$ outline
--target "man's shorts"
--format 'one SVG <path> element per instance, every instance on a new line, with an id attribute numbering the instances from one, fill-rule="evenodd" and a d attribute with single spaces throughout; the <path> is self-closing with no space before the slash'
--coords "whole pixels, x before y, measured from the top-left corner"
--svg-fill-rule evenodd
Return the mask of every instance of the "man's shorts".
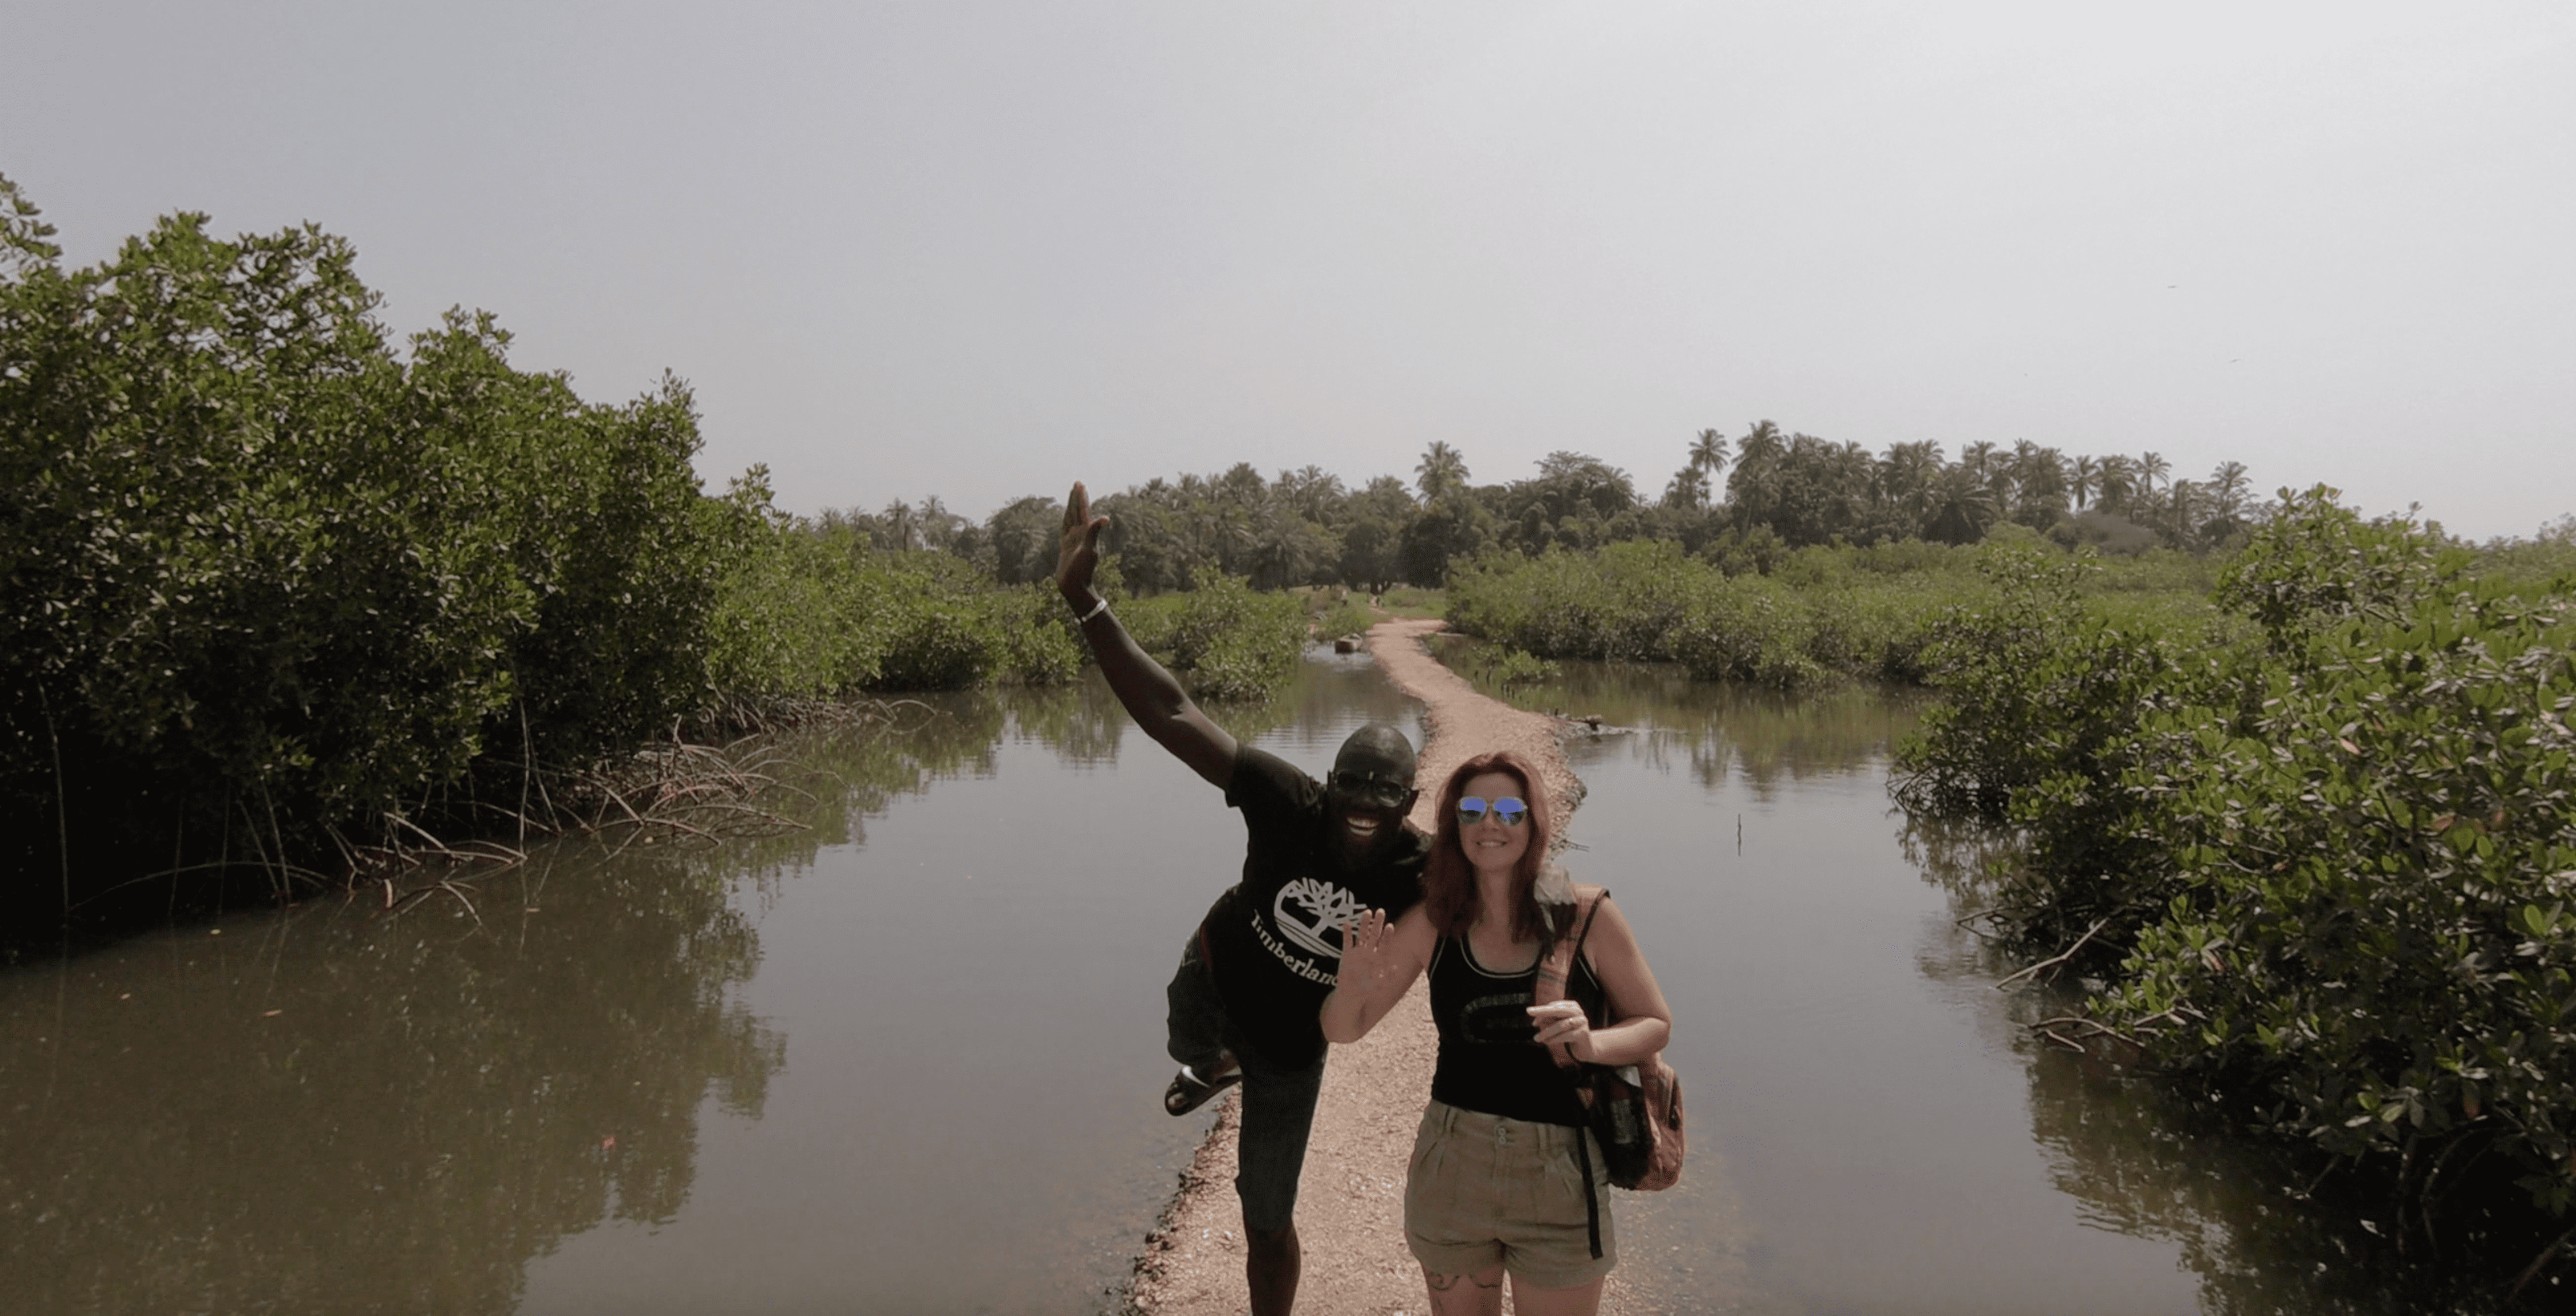
<path id="1" fill-rule="evenodd" d="M 1244 1069 L 1236 1187 L 1247 1231 L 1276 1232 L 1292 1224 L 1298 1187 L 1326 1058 L 1319 1054 L 1310 1065 L 1291 1069 L 1271 1064 L 1235 1030 L 1226 1016 L 1200 952 L 1200 940 L 1194 933 L 1168 989 L 1167 1048 L 1175 1060 L 1204 1075 L 1230 1055 Z"/>
<path id="2" fill-rule="evenodd" d="M 1501 1264 L 1517 1283 L 1540 1289 L 1575 1288 L 1606 1276 L 1617 1261 L 1607 1180 L 1597 1143 L 1591 1148 L 1603 1256 L 1590 1256 L 1587 1201 L 1572 1139 L 1591 1136 L 1583 1130 L 1467 1111 L 1433 1100 L 1426 1109 L 1411 1158 L 1405 1201 L 1406 1240 L 1414 1256 L 1432 1275 L 1474 1275 Z"/>

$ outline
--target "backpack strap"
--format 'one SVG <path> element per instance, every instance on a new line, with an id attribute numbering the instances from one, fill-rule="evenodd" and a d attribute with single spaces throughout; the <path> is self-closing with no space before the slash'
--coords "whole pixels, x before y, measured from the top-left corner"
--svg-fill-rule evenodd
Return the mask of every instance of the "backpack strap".
<path id="1" fill-rule="evenodd" d="M 1554 934 L 1549 952 L 1539 967 L 1533 991 L 1533 1004 L 1545 1005 L 1569 998 L 1568 984 L 1575 960 L 1579 957 L 1600 900 L 1608 896 L 1605 888 L 1588 892 L 1576 887 L 1571 913 L 1573 933 L 1567 936 L 1563 917 L 1556 914 L 1564 906 L 1542 906 L 1550 911 Z M 1581 1064 L 1564 1043 L 1549 1043 L 1549 1049 L 1557 1067 L 1572 1070 Z"/>
<path id="2" fill-rule="evenodd" d="M 1567 987 L 1574 962 L 1579 956 L 1600 900 L 1607 897 L 1606 889 L 1584 890 L 1577 887 L 1571 909 L 1562 904 L 1541 905 L 1549 915 L 1554 938 L 1539 968 L 1533 990 L 1533 1003 L 1542 1005 L 1569 998 Z M 1589 1252 L 1595 1260 L 1603 1256 L 1598 1199 L 1587 1130 L 1579 1127 L 1572 1132 L 1575 1156 L 1585 1195 Z M 1578 1096 L 1588 1112 L 1591 1094 L 1581 1081 L 1582 1064 L 1564 1043 L 1549 1043 L 1549 1049 L 1557 1066 L 1575 1080 Z M 1566 935 L 1565 923 L 1569 914 L 1573 924 L 1572 936 Z"/>

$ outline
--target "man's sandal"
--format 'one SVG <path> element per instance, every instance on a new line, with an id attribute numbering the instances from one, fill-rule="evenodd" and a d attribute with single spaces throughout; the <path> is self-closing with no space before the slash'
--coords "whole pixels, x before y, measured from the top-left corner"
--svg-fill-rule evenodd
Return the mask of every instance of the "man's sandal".
<path id="1" fill-rule="evenodd" d="M 1186 1064 L 1179 1069 L 1163 1096 L 1163 1104 L 1168 1114 L 1177 1117 L 1194 1111 L 1227 1088 L 1241 1081 L 1243 1073 L 1239 1064 L 1228 1060 L 1224 1069 L 1208 1079 L 1201 1079 Z"/>

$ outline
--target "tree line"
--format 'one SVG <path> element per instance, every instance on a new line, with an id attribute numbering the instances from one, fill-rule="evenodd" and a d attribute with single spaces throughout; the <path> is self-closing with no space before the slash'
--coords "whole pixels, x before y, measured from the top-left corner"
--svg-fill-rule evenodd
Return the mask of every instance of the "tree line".
<path id="1" fill-rule="evenodd" d="M 1313 464 L 1265 477 L 1248 461 L 1214 474 L 1159 477 L 1095 501 L 1114 520 L 1108 541 L 1131 588 L 1147 593 L 1193 589 L 1215 574 L 1248 581 L 1257 590 L 1340 584 L 1377 593 L 1397 583 L 1439 588 L 1457 566 L 1501 549 L 1535 557 L 1551 548 L 1586 550 L 1640 539 L 1678 542 L 1685 552 L 1739 571 L 1769 572 L 1783 551 L 1838 542 L 1862 547 L 1911 539 L 1945 546 L 1978 543 L 1999 525 L 2021 524 L 2069 547 L 2088 544 L 2112 555 L 2158 547 L 2202 553 L 2241 541 L 2268 514 L 2243 462 L 2223 461 L 2204 479 L 2177 478 L 2161 454 L 2078 456 L 2032 442 L 1968 442 L 1952 460 L 1937 440 L 1893 442 L 1881 453 L 1782 429 L 1764 419 L 1733 440 L 1713 429 L 1700 431 L 1659 496 L 1647 497 L 1628 472 L 1577 450 L 1550 452 L 1528 478 L 1476 485 L 1462 452 L 1444 440 L 1428 444 L 1408 481 L 1382 474 L 1355 488 Z M 968 559 L 1005 585 L 1041 579 L 1052 573 L 1061 498 L 1033 494 L 1010 502 L 979 523 L 948 510 L 939 498 L 826 511 L 811 523 L 817 533 L 848 531 L 883 551 L 934 550 Z"/>

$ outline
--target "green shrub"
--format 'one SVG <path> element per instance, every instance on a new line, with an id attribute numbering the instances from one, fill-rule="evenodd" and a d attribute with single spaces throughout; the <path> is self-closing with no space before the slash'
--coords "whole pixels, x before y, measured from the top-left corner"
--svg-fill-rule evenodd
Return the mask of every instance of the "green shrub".
<path id="1" fill-rule="evenodd" d="M 1898 798 L 1919 813 L 2007 821 L 2026 839 L 2024 854 L 1997 876 L 2000 911 L 2031 947 L 2085 944 L 2081 967 L 2106 979 L 2089 1015 L 2253 1126 L 2383 1170 L 2406 1213 L 2430 1218 L 2451 1188 L 2435 1182 L 2455 1146 L 2480 1149 L 2460 1160 L 2511 1166 L 2536 1207 L 2560 1214 L 2576 1191 L 2576 1037 L 2576 819 L 2571 819 L 2576 627 L 2566 587 L 2535 597 L 2526 582 L 2470 578 L 2468 558 L 2410 519 L 2364 522 L 2321 488 L 2290 498 L 2218 578 L 2230 625 L 2160 634 L 2123 628 L 2081 604 L 2071 578 L 2038 562 L 2007 572 L 1996 605 L 1958 617 L 1932 652 L 1946 703 L 1899 752 Z"/>
<path id="2" fill-rule="evenodd" d="M 1553 548 L 1533 558 L 1504 551 L 1469 564 L 1453 575 L 1448 616 L 1454 629 L 1546 657 L 1652 660 L 1683 662 L 1699 679 L 1751 681 L 1788 689 L 1804 688 L 1839 674 L 1918 682 L 1928 674 L 1921 655 L 1938 620 L 1953 609 L 1986 597 L 1990 589 L 1965 569 L 1998 550 L 1915 545 L 1813 546 L 1785 554 L 1772 574 L 1737 572 L 1687 555 L 1670 542 L 1630 541 L 1585 554 Z"/>
<path id="3" fill-rule="evenodd" d="M 105 886 L 134 870 L 255 854 L 274 874 L 324 853 L 335 828 L 371 834 L 389 812 L 420 807 L 490 758 L 574 759 L 654 733 L 708 695 L 704 640 L 717 572 L 689 462 L 698 441 L 689 395 L 673 381 L 624 408 L 583 404 L 560 376 L 515 371 L 491 319 L 454 313 L 396 357 L 345 242 L 309 227 L 221 242 L 193 214 L 167 218 L 97 268 L 63 271 L 19 211 L 0 299 L 0 662 L 11 696 L 0 738 L 0 792 L 20 837 L 42 835 L 18 873 L 77 868 Z M 82 838 L 76 865 L 51 844 L 62 833 Z"/>
<path id="4" fill-rule="evenodd" d="M 2423 594 L 2387 617 L 2356 616 L 2307 636 L 2293 662 L 2268 664 L 2259 715 L 2189 704 L 2150 716 L 2123 785 L 2151 808 L 2162 836 L 2155 908 L 2096 1010 L 2120 1028 L 2149 1037 L 2164 1062 L 2259 1094 L 2263 1123 L 2339 1155 L 2400 1157 L 2415 1146 L 2478 1135 L 2523 1168 L 2522 1183 L 2553 1214 L 2571 1202 L 2571 1136 L 2576 1136 L 2576 1043 L 2565 1024 L 2576 1003 L 2576 827 L 2570 815 L 2576 670 L 2568 655 L 2576 634 L 2563 599 L 2534 605 L 2491 583 L 2453 595 Z"/>
<path id="5" fill-rule="evenodd" d="M 1719 575 L 1702 581 L 1666 641 L 1671 657 L 1686 665 L 1695 679 L 1743 681 L 1794 690 L 1813 685 L 1826 675 L 1825 669 L 1807 652 L 1814 631 L 1812 615 L 1793 591 L 1762 576 L 1745 575 L 1730 579 Z"/>
<path id="6" fill-rule="evenodd" d="M 1506 686 L 1544 682 L 1555 678 L 1559 671 L 1556 664 L 1518 649 L 1505 648 L 1493 664 L 1491 670 L 1493 678 L 1499 683 Z"/>
<path id="7" fill-rule="evenodd" d="M 1376 624 L 1380 617 L 1366 605 L 1363 596 L 1347 594 L 1335 601 L 1326 602 L 1327 596 L 1319 593 L 1310 599 L 1309 607 L 1322 605 L 1311 623 L 1312 633 L 1317 637 L 1328 640 L 1344 636 L 1364 634 Z"/>
<path id="8" fill-rule="evenodd" d="M 725 566 L 710 627 L 709 679 L 721 698 L 759 705 L 808 697 L 832 697 L 868 688 L 878 681 L 892 632 L 892 607 L 882 586 L 857 565 L 867 552 L 847 529 L 808 534 L 770 506 L 764 471 L 756 469 L 723 501 L 710 503 L 710 515 L 719 519 Z"/>
<path id="9" fill-rule="evenodd" d="M 1308 637 L 1304 612 L 1294 597 L 1283 593 L 1257 593 L 1239 579 L 1208 572 L 1196 590 L 1123 603 L 1120 613 L 1139 645 L 1154 653 L 1199 697 L 1222 700 L 1261 698 L 1285 686 Z"/>

